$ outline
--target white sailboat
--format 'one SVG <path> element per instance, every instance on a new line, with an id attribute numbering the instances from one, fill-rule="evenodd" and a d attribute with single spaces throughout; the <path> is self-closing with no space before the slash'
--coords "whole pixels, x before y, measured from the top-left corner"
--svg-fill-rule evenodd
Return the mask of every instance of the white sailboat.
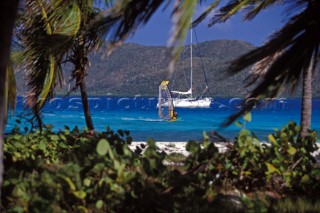
<path id="1" fill-rule="evenodd" d="M 172 93 L 175 97 L 173 97 L 173 103 L 174 107 L 179 108 L 209 108 L 212 100 L 212 98 L 207 97 L 203 98 L 202 95 L 203 95 L 208 91 L 208 87 L 207 82 L 205 88 L 201 93 L 197 95 L 193 94 L 193 37 L 193 31 L 191 27 L 190 34 L 190 88 L 189 90 L 185 92 L 179 91 L 171 91 Z"/>

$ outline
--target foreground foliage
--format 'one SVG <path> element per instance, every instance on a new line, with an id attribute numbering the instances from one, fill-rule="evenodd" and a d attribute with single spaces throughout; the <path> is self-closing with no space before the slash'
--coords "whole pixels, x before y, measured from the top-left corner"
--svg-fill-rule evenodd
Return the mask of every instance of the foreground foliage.
<path id="1" fill-rule="evenodd" d="M 76 128 L 71 130 L 67 127 L 56 134 L 49 125 L 42 133 L 38 131 L 23 134 L 17 127 L 6 139 L 4 150 L 6 171 L 4 177 L 3 193 L 1 199 L 3 210 L 9 212 L 147 212 L 263 212 L 274 211 L 289 212 L 293 209 L 304 211 L 312 211 L 318 209 L 320 204 L 317 200 L 320 188 L 320 170 L 316 165 L 316 159 L 310 154 L 316 150 L 315 143 L 317 139 L 316 133 L 310 131 L 308 137 L 299 140 L 298 135 L 300 128 L 292 122 L 282 129 L 269 136 L 269 143 L 260 143 L 257 138 L 246 129 L 242 129 L 234 144 L 230 144 L 227 152 L 219 153 L 218 148 L 205 136 L 203 143 L 188 142 L 187 149 L 191 154 L 184 159 L 181 155 L 178 159 L 179 163 L 184 162 L 181 168 L 166 166 L 164 162 L 175 158 L 159 151 L 154 141 L 150 140 L 147 147 L 138 147 L 136 151 L 131 151 L 128 146 L 132 140 L 128 131 L 119 130 L 115 132 L 109 129 L 104 132 L 92 134 L 88 131 L 81 131 Z"/>

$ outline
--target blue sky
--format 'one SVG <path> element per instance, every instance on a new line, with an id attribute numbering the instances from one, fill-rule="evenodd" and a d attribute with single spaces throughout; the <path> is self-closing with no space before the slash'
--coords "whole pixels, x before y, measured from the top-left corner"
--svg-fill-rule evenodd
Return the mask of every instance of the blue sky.
<path id="1" fill-rule="evenodd" d="M 265 42 L 270 34 L 274 32 L 283 25 L 283 8 L 278 7 L 274 7 L 266 10 L 259 14 L 255 19 L 250 22 L 243 22 L 241 14 L 237 15 L 225 23 L 208 28 L 209 18 L 203 21 L 196 29 L 199 41 L 204 41 L 220 39 L 237 40 L 241 40 L 246 41 L 254 45 L 259 46 Z M 140 28 L 128 41 L 146 45 L 166 45 L 170 32 L 171 27 L 170 12 L 171 12 L 169 6 L 165 11 L 159 10 L 146 25 Z M 199 6 L 195 13 L 195 18 L 204 10 L 205 6 Z"/>

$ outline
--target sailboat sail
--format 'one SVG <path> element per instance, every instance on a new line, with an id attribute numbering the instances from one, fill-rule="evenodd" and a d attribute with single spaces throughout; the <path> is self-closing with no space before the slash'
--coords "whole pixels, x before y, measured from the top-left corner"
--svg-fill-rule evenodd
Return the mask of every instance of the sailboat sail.
<path id="1" fill-rule="evenodd" d="M 201 68 L 203 68 L 205 83 L 205 87 L 202 91 L 201 93 L 195 94 L 194 88 L 196 88 L 196 85 L 194 85 L 193 74 L 193 30 L 191 27 L 190 32 L 190 80 L 189 89 L 186 91 L 172 91 L 173 96 L 173 101 L 174 107 L 179 108 L 209 108 L 211 103 L 212 99 L 207 97 L 203 97 L 207 92 L 209 90 L 208 83 L 205 72 L 204 67 Z M 200 53 L 201 64 L 203 64 L 201 55 Z M 175 79 L 174 77 L 173 82 L 174 84 Z M 188 84 L 186 79 L 185 79 L 187 84 Z"/>
<path id="2" fill-rule="evenodd" d="M 159 92 L 158 109 L 159 117 L 166 120 L 170 121 L 171 120 L 175 120 L 175 115 L 173 101 L 169 87 L 168 88 L 169 81 L 162 81 L 162 82 L 159 87 Z"/>

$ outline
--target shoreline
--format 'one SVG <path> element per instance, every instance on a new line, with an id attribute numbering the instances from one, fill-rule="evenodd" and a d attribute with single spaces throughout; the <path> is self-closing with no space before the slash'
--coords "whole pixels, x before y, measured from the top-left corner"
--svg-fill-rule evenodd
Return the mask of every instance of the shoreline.
<path id="1" fill-rule="evenodd" d="M 182 141 L 174 141 L 169 142 L 156 142 L 157 147 L 162 151 L 169 155 L 175 153 L 179 153 L 185 155 L 183 156 L 187 156 L 190 154 L 187 150 L 186 152 L 186 146 L 188 142 Z M 213 142 L 217 148 L 218 148 L 220 153 L 223 153 L 227 151 L 228 149 L 227 145 L 231 143 L 229 142 Z M 136 148 L 137 147 L 141 145 L 147 145 L 147 142 L 141 141 L 133 141 L 129 147 L 133 152 Z M 316 143 L 319 149 L 312 153 L 313 156 L 317 158 L 320 158 L 320 141 Z M 143 150 L 146 148 L 142 149 Z"/>
<path id="2" fill-rule="evenodd" d="M 187 156 L 190 154 L 187 150 L 186 152 L 186 146 L 188 142 L 182 141 L 174 141 L 169 142 L 156 142 L 157 147 L 161 150 L 159 151 L 164 151 L 166 154 L 179 153 L 184 155 Z M 220 153 L 226 152 L 228 148 L 227 145 L 231 143 L 229 142 L 214 142 L 216 147 L 218 148 Z M 141 145 L 147 145 L 147 142 L 141 141 L 133 141 L 129 147 L 133 152 L 136 148 L 137 147 Z"/>

